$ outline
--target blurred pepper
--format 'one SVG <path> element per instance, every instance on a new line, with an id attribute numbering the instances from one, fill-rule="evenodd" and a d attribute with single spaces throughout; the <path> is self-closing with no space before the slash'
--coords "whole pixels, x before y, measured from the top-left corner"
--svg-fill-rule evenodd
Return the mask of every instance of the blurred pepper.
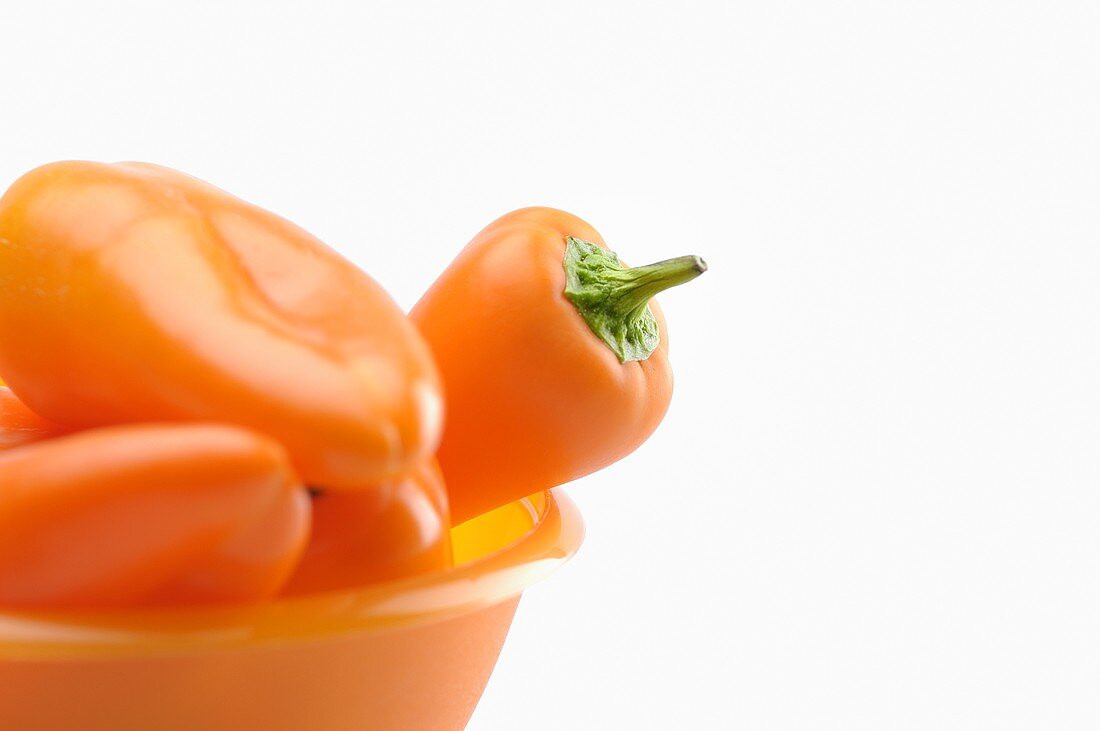
<path id="1" fill-rule="evenodd" d="M 312 530 L 309 545 L 283 593 L 297 595 L 360 586 L 447 568 L 451 565 L 450 524 L 443 478 L 434 460 L 429 460 L 414 471 L 400 478 L 356 492 L 316 494 L 312 504 Z"/>
<path id="2" fill-rule="evenodd" d="M 268 439 L 237 428 L 211 425 L 129 426 L 97 429 L 3 452 L 0 463 L 0 607 L 72 609 L 258 601 L 274 595 L 294 567 L 308 539 L 310 500 L 291 470 L 284 451 Z"/>
<path id="3" fill-rule="evenodd" d="M 649 300 L 659 291 L 696 277 L 707 268 L 699 257 L 689 256 L 631 269 L 625 268 L 592 227 L 575 216 L 549 208 L 529 208 L 507 214 L 476 235 L 409 314 L 431 346 L 443 377 L 448 402 L 443 439 L 437 455 L 447 482 L 452 516 L 456 523 L 526 495 L 581 477 L 626 456 L 644 441 L 661 422 L 673 391 L 666 330 L 660 309 Z"/>
<path id="4" fill-rule="evenodd" d="M 166 168 L 136 163 L 62 162 L 40 168 L 19 179 L 0 200 L 0 370 L 21 401 L 44 418 L 72 427 L 155 421 L 215 421 L 236 424 L 269 435 L 287 448 L 296 469 L 310 483 L 333 489 L 352 489 L 396 476 L 433 453 L 442 419 L 438 375 L 425 344 L 394 302 L 371 278 L 299 227 L 202 182 Z"/>
<path id="5" fill-rule="evenodd" d="M 69 433 L 70 429 L 43 419 L 31 411 L 15 397 L 9 388 L 0 385 L 0 451 L 6 450 Z"/>

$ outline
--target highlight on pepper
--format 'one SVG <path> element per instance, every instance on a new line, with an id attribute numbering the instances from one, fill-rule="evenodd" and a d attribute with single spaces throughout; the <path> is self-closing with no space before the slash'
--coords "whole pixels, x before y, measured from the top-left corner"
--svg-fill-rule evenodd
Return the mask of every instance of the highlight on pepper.
<path id="1" fill-rule="evenodd" d="M 552 208 L 523 208 L 488 224 L 431 284 L 407 317 L 374 279 L 313 236 L 286 220 L 183 173 L 144 163 L 59 162 L 30 171 L 0 197 L 0 586 L 0 610 L 94 611 L 216 604 L 254 604 L 343 591 L 454 570 L 451 527 L 610 465 L 636 449 L 660 424 L 673 394 L 666 321 L 653 296 L 707 271 L 701 257 L 685 256 L 630 269 L 586 221 Z"/>

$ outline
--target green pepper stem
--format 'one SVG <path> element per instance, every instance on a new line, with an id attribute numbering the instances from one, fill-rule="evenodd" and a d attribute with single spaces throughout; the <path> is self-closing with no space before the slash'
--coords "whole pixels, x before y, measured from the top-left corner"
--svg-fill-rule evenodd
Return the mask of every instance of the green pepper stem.
<path id="1" fill-rule="evenodd" d="M 636 316 L 656 294 L 694 279 L 707 270 L 706 262 L 699 256 L 690 255 L 669 259 L 643 266 L 607 272 L 607 277 L 617 283 L 607 294 L 607 307 L 624 318 Z"/>
<path id="2" fill-rule="evenodd" d="M 691 280 L 707 270 L 707 264 L 698 256 L 684 256 L 630 269 L 624 267 L 615 254 L 593 243 L 567 236 L 564 264 L 566 274 L 565 296 L 572 302 L 593 333 L 607 344 L 623 363 L 647 359 L 660 343 L 659 327 L 648 306 L 650 299 L 659 292 Z"/>

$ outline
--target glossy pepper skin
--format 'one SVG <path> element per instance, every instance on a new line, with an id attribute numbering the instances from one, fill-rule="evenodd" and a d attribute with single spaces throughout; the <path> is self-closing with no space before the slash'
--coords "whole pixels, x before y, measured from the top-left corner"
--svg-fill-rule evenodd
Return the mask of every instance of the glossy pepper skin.
<path id="1" fill-rule="evenodd" d="M 297 471 L 309 484 L 345 490 L 393 477 L 428 457 L 436 446 L 441 420 L 440 380 L 426 345 L 392 299 L 367 275 L 299 227 L 198 180 L 166 168 L 137 163 L 62 162 L 35 169 L 16 182 L 0 200 L 0 371 L 18 397 L 43 418 L 74 428 L 153 421 L 213 421 L 236 424 L 268 435 L 286 447 Z"/>
<path id="2" fill-rule="evenodd" d="M 658 426 L 670 402 L 673 382 L 664 317 L 655 303 L 650 305 L 652 319 L 663 334 L 655 349 L 645 359 L 623 362 L 593 331 L 565 293 L 567 279 L 564 264 L 569 236 L 606 250 L 603 240 L 591 226 L 569 213 L 547 208 L 527 208 L 502 216 L 478 234 L 442 274 L 409 314 L 431 346 L 443 377 L 448 406 L 438 458 L 447 482 L 453 520 L 457 523 L 524 496 L 589 474 L 632 452 Z M 706 268 L 700 259 L 691 256 L 695 270 L 693 277 Z"/>
<path id="3" fill-rule="evenodd" d="M 70 429 L 43 419 L 26 407 L 7 387 L 0 385 L 0 452 L 69 433 Z"/>
<path id="4" fill-rule="evenodd" d="M 284 451 L 268 439 L 232 426 L 197 425 L 127 426 L 96 429 L 0 453 L 0 607 L 26 609 L 90 609 L 194 604 L 255 602 L 273 596 L 292 571 L 308 540 L 310 508 L 308 495 L 291 470 Z"/>
<path id="5" fill-rule="evenodd" d="M 452 565 L 447 497 L 440 471 L 434 460 L 430 460 L 406 475 L 361 491 L 317 494 L 312 501 L 312 530 L 309 544 L 298 566 L 282 593 L 286 595 L 299 595 L 366 585 L 444 569 Z"/>

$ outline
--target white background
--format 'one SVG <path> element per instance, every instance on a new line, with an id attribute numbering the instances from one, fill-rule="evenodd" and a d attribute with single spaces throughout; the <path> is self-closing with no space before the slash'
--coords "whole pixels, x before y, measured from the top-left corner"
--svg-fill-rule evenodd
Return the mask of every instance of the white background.
<path id="1" fill-rule="evenodd" d="M 1100 426 L 1100 6 L 1094 3 L 868 3 L 826 3 L 309 3 L 3 3 L 0 14 L 0 185 L 41 163 L 61 158 L 144 159 L 183 169 L 285 215 L 353 257 L 408 307 L 468 238 L 497 215 L 529 203 L 559 206 L 585 217 L 632 264 L 697 252 L 712 265 L 703 279 L 661 297 L 670 325 L 678 391 L 662 429 L 631 458 L 569 488 L 588 520 L 588 541 L 573 563 L 528 594 L 471 729 L 1064 729 L 1100 727 L 1100 466 L 1096 455 Z"/>

